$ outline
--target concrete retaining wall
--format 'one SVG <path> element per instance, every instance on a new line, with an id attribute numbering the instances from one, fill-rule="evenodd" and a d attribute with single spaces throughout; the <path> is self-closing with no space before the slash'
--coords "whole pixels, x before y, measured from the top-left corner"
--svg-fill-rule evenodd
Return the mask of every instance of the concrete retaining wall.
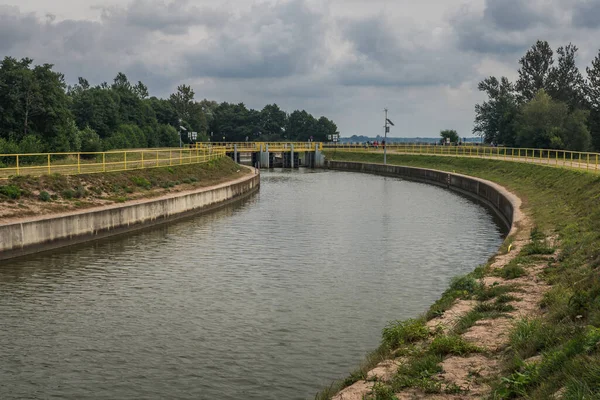
<path id="1" fill-rule="evenodd" d="M 396 176 L 411 180 L 434 184 L 459 192 L 474 198 L 490 206 L 503 222 L 508 229 L 513 233 L 515 228 L 515 224 L 520 218 L 520 200 L 504 188 L 492 182 L 464 175 L 429 169 L 410 167 L 389 165 L 339 161 L 328 161 L 325 166 L 329 169 L 370 173 L 389 176 Z"/>
<path id="2" fill-rule="evenodd" d="M 260 175 L 251 175 L 226 183 L 194 191 L 178 193 L 153 199 L 146 199 L 124 204 L 41 218 L 27 218 L 15 223 L 0 225 L 0 260 L 17 257 L 37 252 L 123 233 L 168 222 L 195 214 L 209 211 L 248 196 L 257 191 L 260 185 Z"/>

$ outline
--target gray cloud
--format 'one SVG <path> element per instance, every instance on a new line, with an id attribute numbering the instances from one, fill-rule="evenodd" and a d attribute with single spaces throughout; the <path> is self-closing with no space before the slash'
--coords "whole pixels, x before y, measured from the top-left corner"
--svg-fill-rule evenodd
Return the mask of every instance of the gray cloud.
<path id="1" fill-rule="evenodd" d="M 501 54 L 510 54 L 522 52 L 550 26 L 555 28 L 560 24 L 560 20 L 557 16 L 560 7 L 559 0 L 549 1 L 535 0 L 531 1 L 513 0 L 486 0 L 483 13 L 473 11 L 468 7 L 462 7 L 450 20 L 454 29 L 459 49 L 478 53 Z"/>
<path id="2" fill-rule="evenodd" d="M 20 10 L 16 7 L 0 5 L 0 52 L 9 50 L 16 45 L 21 45 L 25 42 L 29 41 L 35 34 L 35 28 L 38 21 L 34 14 L 30 13 L 24 14 L 20 13 Z"/>
<path id="3" fill-rule="evenodd" d="M 384 16 L 374 16 L 369 18 L 346 21 L 342 22 L 344 38 L 350 43 L 353 52 L 349 54 L 345 61 L 335 67 L 335 74 L 340 83 L 347 86 L 409 86 L 456 85 L 463 81 L 472 71 L 471 57 L 456 57 L 454 53 L 454 45 L 451 38 L 444 36 L 443 31 L 421 31 L 397 32 L 389 19 Z"/>
<path id="4" fill-rule="evenodd" d="M 252 8 L 251 13 L 242 15 L 226 24 L 222 30 L 211 37 L 201 41 L 186 51 L 185 60 L 188 67 L 186 72 L 195 77 L 240 78 L 246 79 L 270 77 L 279 78 L 305 73 L 317 68 L 325 59 L 324 37 L 328 28 L 324 17 L 310 10 L 304 0 L 293 0 L 272 4 L 263 3 Z"/>
<path id="5" fill-rule="evenodd" d="M 205 26 L 211 28 L 217 27 L 225 23 L 230 17 L 229 12 L 208 8 L 201 8 L 190 5 L 188 0 L 176 0 L 168 3 L 163 0 L 133 0 L 126 8 L 118 7 L 102 8 L 102 18 L 107 21 L 112 22 L 118 21 L 126 25 L 140 28 L 152 31 L 159 31 L 168 34 L 181 35 L 187 33 L 190 28 L 196 26 Z"/>
<path id="6" fill-rule="evenodd" d="M 588 0 L 586 1 L 580 1 L 574 4 L 573 9 L 572 21 L 575 26 L 579 26 L 589 28 L 596 28 L 600 27 L 600 0 Z"/>
<path id="7" fill-rule="evenodd" d="M 550 8 L 547 3 L 537 8 L 535 2 L 518 0 L 487 0 L 483 20 L 492 22 L 496 27 L 502 30 L 515 31 L 523 31 L 533 27 L 539 24 L 545 24 L 552 23 L 553 19 L 552 13 L 548 13 Z"/>

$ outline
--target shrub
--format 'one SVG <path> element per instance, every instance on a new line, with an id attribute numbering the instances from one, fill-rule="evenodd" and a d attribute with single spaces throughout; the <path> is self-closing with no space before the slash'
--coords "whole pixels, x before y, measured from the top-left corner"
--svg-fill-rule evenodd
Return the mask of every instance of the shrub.
<path id="1" fill-rule="evenodd" d="M 82 198 L 87 196 L 87 190 L 82 186 L 77 186 L 74 192 L 74 197 L 78 199 Z"/>
<path id="2" fill-rule="evenodd" d="M 8 185 L 4 186 L 0 186 L 0 194 L 1 194 L 11 199 L 19 199 L 21 196 L 22 192 L 20 188 L 15 185 Z"/>
<path id="3" fill-rule="evenodd" d="M 49 193 L 45 191 L 41 191 L 39 195 L 39 200 L 45 202 L 49 202 L 51 199 L 51 197 Z"/>
<path id="4" fill-rule="evenodd" d="M 75 194 L 75 192 L 71 189 L 66 189 L 61 192 L 61 196 L 65 199 L 69 200 L 74 198 Z"/>

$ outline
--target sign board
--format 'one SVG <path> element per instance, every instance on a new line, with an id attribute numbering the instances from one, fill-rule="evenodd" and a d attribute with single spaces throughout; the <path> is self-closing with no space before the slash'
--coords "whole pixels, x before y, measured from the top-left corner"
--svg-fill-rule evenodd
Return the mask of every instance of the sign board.
<path id="1" fill-rule="evenodd" d="M 195 141 L 196 140 L 198 135 L 197 136 L 197 132 L 189 132 L 188 135 L 190 139 L 191 140 Z"/>
<path id="2" fill-rule="evenodd" d="M 328 135 L 327 137 L 329 141 L 332 141 L 332 135 Z"/>

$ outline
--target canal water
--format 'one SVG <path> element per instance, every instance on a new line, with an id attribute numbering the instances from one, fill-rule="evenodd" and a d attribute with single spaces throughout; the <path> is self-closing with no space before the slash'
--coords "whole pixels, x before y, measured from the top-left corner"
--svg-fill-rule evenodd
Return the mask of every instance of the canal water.
<path id="1" fill-rule="evenodd" d="M 15 261 L 0 262 L 0 399 L 312 399 L 319 389 L 354 369 L 366 353 L 379 345 L 381 331 L 388 321 L 417 316 L 439 297 L 453 276 L 466 273 L 485 262 L 502 242 L 502 230 L 487 209 L 467 199 L 437 187 L 385 177 L 352 173 L 305 171 L 263 173 L 260 193 L 241 203 L 204 216 L 158 228 Z"/>

